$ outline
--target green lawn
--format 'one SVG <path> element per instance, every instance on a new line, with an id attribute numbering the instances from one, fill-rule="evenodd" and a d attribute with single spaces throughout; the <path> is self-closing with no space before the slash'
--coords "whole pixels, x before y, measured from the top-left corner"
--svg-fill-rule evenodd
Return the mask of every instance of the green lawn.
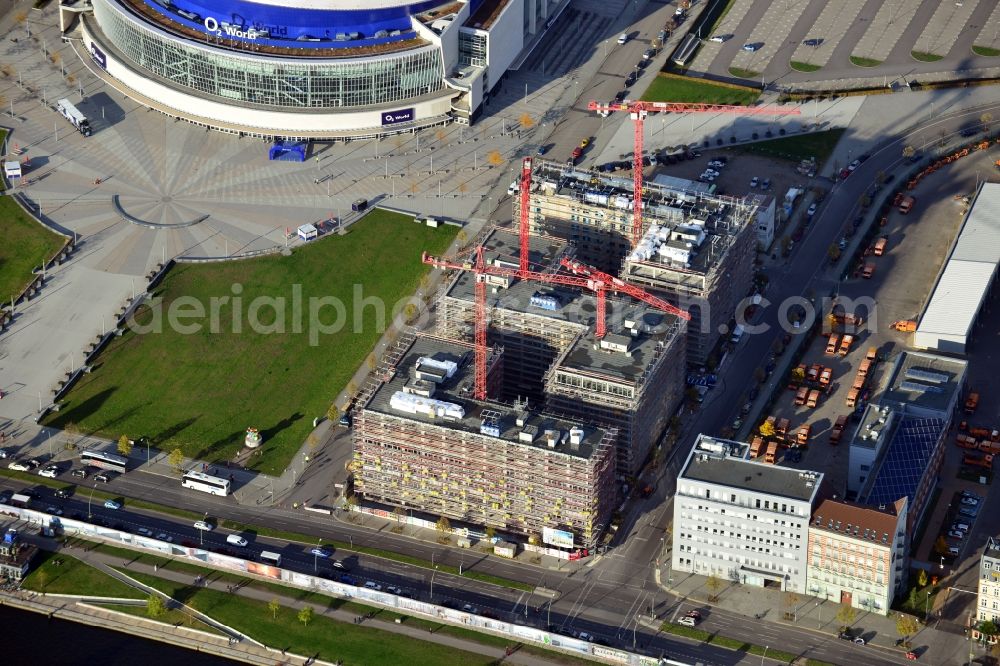
<path id="1" fill-rule="evenodd" d="M 684 626 L 668 622 L 664 622 L 661 626 L 661 632 L 668 633 L 701 641 L 705 643 L 764 657 L 765 651 L 767 657 L 780 662 L 790 663 L 796 659 L 796 655 L 768 647 L 748 643 L 699 629 Z"/>
<path id="2" fill-rule="evenodd" d="M 863 57 L 854 56 L 850 56 L 850 60 L 855 66 L 864 67 L 874 67 L 882 63 L 882 61 L 874 59 Z"/>
<path id="3" fill-rule="evenodd" d="M 760 97 L 758 92 L 730 88 L 705 81 L 658 76 L 650 85 L 642 96 L 642 100 L 653 101 L 746 105 L 754 103 Z"/>
<path id="4" fill-rule="evenodd" d="M 447 248 L 458 230 L 451 226 L 435 229 L 414 223 L 410 217 L 376 209 L 344 236 L 328 237 L 296 250 L 290 255 L 215 264 L 182 264 L 173 268 L 153 295 L 162 299 L 162 332 L 140 334 L 131 329 L 116 339 L 99 355 L 92 372 L 71 389 L 59 412 L 48 415 L 44 424 L 61 428 L 72 423 L 83 431 L 115 439 L 125 432 L 132 437 L 147 436 L 160 450 L 182 449 L 186 455 L 209 462 L 231 459 L 242 446 L 246 427 L 259 427 L 265 439 L 261 457 L 251 458 L 253 467 L 268 474 L 280 472 L 311 431 L 313 418 L 325 414 L 331 401 L 347 384 L 382 333 L 377 314 L 381 309 L 387 322 L 396 304 L 413 293 L 428 267 L 419 262 L 422 250 L 438 254 Z M 179 326 L 171 326 L 169 312 L 189 313 L 201 308 L 202 316 L 178 320 Z M 136 317 L 139 325 L 153 327 L 154 312 L 147 307 Z"/>
<path id="5" fill-rule="evenodd" d="M 1000 49 L 992 48 L 993 47 L 977 46 L 972 46 L 972 50 L 976 55 L 988 57 L 993 57 L 1000 56 Z"/>
<path id="6" fill-rule="evenodd" d="M 808 159 L 813 156 L 820 167 L 834 149 L 844 130 L 839 129 L 822 132 L 805 134 L 752 143 L 740 148 L 746 152 L 796 160 Z"/>
<path id="7" fill-rule="evenodd" d="M 799 61 L 790 61 L 790 65 L 794 70 L 802 72 L 814 72 L 820 70 L 823 66 Z"/>
<path id="8" fill-rule="evenodd" d="M 911 56 L 915 59 L 922 62 L 934 62 L 942 60 L 944 56 L 931 53 L 919 51 L 911 51 Z"/>
<path id="9" fill-rule="evenodd" d="M 756 71 L 737 67 L 729 67 L 729 73 L 737 78 L 750 79 L 755 79 L 760 76 L 760 73 Z"/>
<path id="10" fill-rule="evenodd" d="M 214 634 L 223 635 L 222 632 L 198 619 L 194 616 L 177 609 L 168 609 L 161 615 L 154 618 L 149 616 L 145 605 L 141 606 L 118 604 L 100 604 L 102 608 L 140 617 L 162 623 L 173 625 L 181 625 Z"/>
<path id="11" fill-rule="evenodd" d="M 10 298 L 19 294 L 33 277 L 32 270 L 39 267 L 56 253 L 62 246 L 64 239 L 50 231 L 28 216 L 10 196 L 0 196 L 0 280 L 0 302 L 4 302 L 9 306 Z"/>
<path id="12" fill-rule="evenodd" d="M 41 551 L 31 571 L 21 585 L 26 589 L 54 594 L 70 594 L 139 599 L 144 598 L 143 594 L 134 588 L 68 555 Z M 62 565 L 56 565 L 60 560 Z"/>
<path id="13" fill-rule="evenodd" d="M 486 656 L 455 649 L 360 625 L 350 625 L 317 615 L 306 626 L 296 618 L 299 608 L 281 607 L 273 617 L 266 603 L 202 588 L 197 588 L 141 574 L 132 574 L 137 579 L 185 603 L 192 603 L 200 611 L 220 622 L 236 629 L 269 646 L 311 656 L 317 659 L 370 666 L 406 663 L 424 666 L 461 664 L 468 666 L 491 664 L 492 660 Z"/>

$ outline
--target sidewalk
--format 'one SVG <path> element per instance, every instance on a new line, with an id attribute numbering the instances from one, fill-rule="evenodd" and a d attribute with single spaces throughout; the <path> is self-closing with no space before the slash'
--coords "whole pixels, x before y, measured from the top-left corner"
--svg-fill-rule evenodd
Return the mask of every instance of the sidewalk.
<path id="1" fill-rule="evenodd" d="M 444 646 L 493 657 L 498 661 L 527 666 L 545 666 L 559 662 L 519 652 L 505 657 L 504 649 L 407 625 L 405 619 L 401 624 L 377 618 L 379 611 L 373 607 L 376 613 L 375 618 L 364 620 L 363 624 L 372 628 L 406 636 L 412 639 L 437 643 Z M 277 596 L 285 607 L 297 609 L 309 604 L 318 616 L 323 616 L 345 623 L 354 623 L 358 616 L 355 611 L 334 609 L 324 604 L 298 601 L 295 597 L 303 591 L 288 587 L 289 594 L 276 594 L 270 590 L 262 590 L 247 586 L 233 590 L 225 580 L 219 580 L 221 573 L 207 575 L 202 586 L 224 593 L 236 595 L 266 603 Z M 308 664 L 316 661 L 297 655 L 287 655 L 277 646 L 272 647 L 256 644 L 251 640 L 241 640 L 236 646 L 220 645 L 226 637 L 218 637 L 220 651 L 228 651 L 231 659 L 271 664 L 282 660 L 291 664 Z M 61 551 L 106 572 L 109 567 L 121 569 L 123 563 L 119 558 L 71 546 L 63 546 Z M 167 567 L 156 569 L 148 564 L 132 562 L 124 569 L 190 585 L 194 583 L 190 574 L 172 571 Z M 168 634 L 178 633 L 179 627 L 164 626 L 163 632 Z M 147 591 L 145 586 L 130 580 L 131 585 Z M 128 575 L 115 572 L 114 576 L 122 580 Z M 45 602 L 46 596 L 36 597 L 35 602 Z M 266 658 L 270 661 L 264 662 L 258 658 Z"/>
<path id="2" fill-rule="evenodd" d="M 788 605 L 789 595 L 781 590 L 733 584 L 727 581 L 716 602 L 710 604 L 706 577 L 689 573 L 671 572 L 668 559 L 657 572 L 660 588 L 674 596 L 675 603 L 668 606 L 668 613 L 660 620 L 671 620 L 674 609 L 680 602 L 703 607 L 716 608 L 743 616 L 747 620 L 739 625 L 752 626 L 758 614 L 763 614 L 762 621 L 781 626 L 789 626 L 827 637 L 836 637 L 842 624 L 835 617 L 842 604 L 832 600 L 825 600 L 805 594 L 796 594 L 797 599 L 793 608 Z M 932 625 L 921 627 L 917 634 L 910 639 L 913 645 L 926 648 L 921 658 L 936 664 L 958 664 L 964 662 L 969 653 L 969 644 L 963 635 L 941 630 Z M 856 609 L 857 615 L 851 625 L 856 631 L 861 630 L 870 644 L 902 657 L 902 653 L 895 643 L 899 636 L 896 627 L 896 611 L 885 616 Z M 720 633 L 727 636 L 730 629 L 723 629 Z M 793 613 L 793 620 L 785 613 Z"/>

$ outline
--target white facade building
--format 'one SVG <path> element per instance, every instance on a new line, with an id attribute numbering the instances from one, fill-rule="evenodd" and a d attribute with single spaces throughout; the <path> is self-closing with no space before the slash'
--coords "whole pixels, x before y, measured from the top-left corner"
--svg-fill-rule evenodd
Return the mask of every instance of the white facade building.
<path id="1" fill-rule="evenodd" d="M 1000 540 L 989 537 L 984 551 L 981 557 L 978 587 L 976 624 L 989 621 L 1000 624 Z"/>
<path id="2" fill-rule="evenodd" d="M 810 518 L 823 478 L 822 473 L 808 472 L 750 460 L 748 444 L 700 435 L 679 474 L 674 504 L 672 570 L 720 578 L 750 585 L 779 587 L 784 590 L 806 593 L 808 534 Z"/>

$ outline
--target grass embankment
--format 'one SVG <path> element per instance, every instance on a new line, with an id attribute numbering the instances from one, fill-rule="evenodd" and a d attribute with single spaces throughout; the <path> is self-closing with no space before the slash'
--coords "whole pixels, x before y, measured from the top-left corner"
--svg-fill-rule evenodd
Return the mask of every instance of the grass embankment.
<path id="1" fill-rule="evenodd" d="M 754 103 L 760 96 L 758 92 L 718 85 L 711 82 L 664 76 L 658 76 L 653 81 L 642 96 L 642 100 L 688 103 L 700 103 L 742 105 L 749 105 Z"/>
<path id="2" fill-rule="evenodd" d="M 839 128 L 822 132 L 804 134 L 757 142 L 741 147 L 743 151 L 750 153 L 795 160 L 801 160 L 814 157 L 818 165 L 822 165 L 835 148 L 844 130 Z"/>
<path id="3" fill-rule="evenodd" d="M 728 70 L 731 75 L 738 78 L 747 79 L 755 79 L 760 76 L 760 72 L 733 66 L 730 66 Z"/>
<path id="4" fill-rule="evenodd" d="M 71 389 L 59 411 L 46 417 L 45 425 L 63 428 L 71 424 L 86 433 L 116 439 L 122 434 L 147 437 L 161 450 L 181 449 L 188 457 L 214 462 L 230 459 L 242 448 L 246 427 L 259 427 L 265 441 L 259 457 L 251 458 L 249 466 L 266 473 L 280 473 L 311 431 L 313 418 L 326 413 L 330 400 L 342 390 L 378 340 L 395 307 L 412 294 L 429 268 L 420 262 L 421 252 L 441 253 L 458 233 L 453 225 L 435 229 L 413 223 L 413 218 L 376 209 L 342 236 L 333 235 L 295 250 L 292 254 L 213 264 L 182 264 L 174 267 L 153 294 L 160 301 L 161 325 L 156 324 L 154 309 L 141 307 L 136 323 L 162 331 L 140 334 L 132 328 L 109 344 L 88 374 Z M 182 318 L 168 316 L 172 309 Z"/>
<path id="5" fill-rule="evenodd" d="M 263 602 L 204 588 L 198 588 L 132 572 L 136 579 L 165 593 L 183 603 L 192 604 L 201 612 L 226 625 L 232 627 L 269 646 L 331 662 L 362 663 L 367 665 L 413 663 L 429 666 L 461 663 L 466 666 L 493 663 L 489 657 L 411 638 L 365 626 L 343 623 L 318 615 L 305 623 L 298 618 L 299 608 L 289 608 L 283 605 L 274 612 Z"/>
<path id="6" fill-rule="evenodd" d="M 974 53 L 979 56 L 989 57 L 993 57 L 1000 56 L 1000 49 L 982 46 L 977 46 L 975 45 L 971 47 Z"/>
<path id="7" fill-rule="evenodd" d="M 0 196 L 0 280 L 0 302 L 4 301 L 9 305 L 11 297 L 16 297 L 34 277 L 32 271 L 50 259 L 62 246 L 65 239 L 50 231 L 28 216 L 12 198 L 7 196 Z"/>
<path id="8" fill-rule="evenodd" d="M 852 56 L 848 57 L 853 65 L 860 67 L 874 67 L 882 64 L 882 61 L 866 57 Z"/>
<path id="9" fill-rule="evenodd" d="M 934 62 L 942 60 L 944 56 L 932 53 L 919 51 L 911 51 L 911 56 L 916 60 L 923 62 Z"/>
<path id="10" fill-rule="evenodd" d="M 103 604 L 99 607 L 163 623 L 176 626 L 180 625 L 206 632 L 221 635 L 225 635 L 220 631 L 194 616 L 177 609 L 167 609 L 160 615 L 156 617 L 150 616 L 145 605 Z"/>
<path id="11" fill-rule="evenodd" d="M 697 640 L 712 645 L 764 657 L 766 653 L 768 659 L 786 663 L 802 663 L 806 666 L 833 666 L 825 662 L 813 659 L 806 659 L 801 662 L 796 661 L 798 656 L 791 653 L 769 647 L 754 644 L 698 629 L 684 626 L 665 621 L 660 628 L 662 632 Z"/>
<path id="12" fill-rule="evenodd" d="M 791 68 L 797 71 L 809 73 L 810 72 L 814 72 L 820 70 L 823 66 L 799 61 L 790 61 Z"/>
<path id="13" fill-rule="evenodd" d="M 68 555 L 41 551 L 32 570 L 22 582 L 22 588 L 52 594 L 70 594 L 116 598 L 143 599 L 144 595 L 134 588 Z"/>

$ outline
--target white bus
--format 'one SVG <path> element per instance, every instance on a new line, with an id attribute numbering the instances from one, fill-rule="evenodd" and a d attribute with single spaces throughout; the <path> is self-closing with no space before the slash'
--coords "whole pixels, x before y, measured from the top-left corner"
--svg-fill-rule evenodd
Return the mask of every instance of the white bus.
<path id="1" fill-rule="evenodd" d="M 260 555 L 261 561 L 267 564 L 280 567 L 281 562 L 281 558 L 280 554 L 268 551 L 262 551 Z"/>
<path id="2" fill-rule="evenodd" d="M 184 474 L 182 481 L 182 487 L 193 489 L 216 495 L 227 496 L 231 490 L 231 484 L 229 480 L 224 478 L 212 476 L 201 472 L 191 471 Z"/>
<path id="3" fill-rule="evenodd" d="M 128 459 L 120 455 L 94 450 L 87 450 L 82 453 L 80 457 L 81 463 L 86 466 L 91 466 L 123 473 L 127 472 L 127 467 Z"/>

